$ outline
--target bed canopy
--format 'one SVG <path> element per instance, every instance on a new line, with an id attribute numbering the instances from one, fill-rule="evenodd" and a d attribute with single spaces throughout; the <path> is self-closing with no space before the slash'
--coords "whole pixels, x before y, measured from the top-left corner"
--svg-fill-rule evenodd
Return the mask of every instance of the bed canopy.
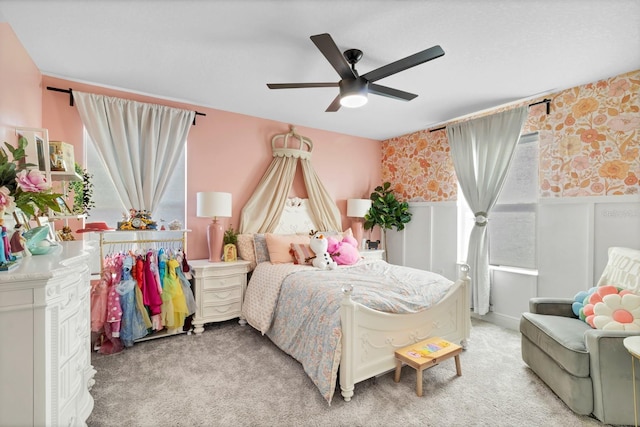
<path id="1" fill-rule="evenodd" d="M 313 148 L 313 142 L 308 138 L 295 133 L 295 127 L 291 126 L 288 133 L 275 135 L 271 141 L 273 160 L 262 178 L 253 194 L 241 211 L 239 232 L 244 233 L 259 233 L 274 232 L 281 218 L 295 176 L 298 160 L 301 163 L 304 181 L 308 196 L 309 214 L 319 230 L 328 231 L 334 230 L 341 231 L 341 216 L 337 206 L 321 182 L 311 164 L 311 156 Z"/>

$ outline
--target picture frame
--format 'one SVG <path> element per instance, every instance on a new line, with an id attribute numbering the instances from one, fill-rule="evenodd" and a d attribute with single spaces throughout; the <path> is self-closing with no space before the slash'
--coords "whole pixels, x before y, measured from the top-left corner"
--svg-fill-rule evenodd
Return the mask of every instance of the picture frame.
<path id="1" fill-rule="evenodd" d="M 23 227 L 25 231 L 30 229 L 31 228 L 28 217 L 26 215 L 23 211 L 17 208 L 15 210 L 14 208 L 13 216 L 16 224 L 21 224 Z"/>
<path id="2" fill-rule="evenodd" d="M 51 211 L 52 216 L 73 216 L 73 213 L 62 196 L 56 198 L 56 202 L 60 208 L 60 212 Z"/>
<path id="3" fill-rule="evenodd" d="M 232 243 L 230 243 L 225 245 L 223 250 L 224 256 L 224 262 L 233 262 L 237 261 L 237 250 L 236 246 Z"/>

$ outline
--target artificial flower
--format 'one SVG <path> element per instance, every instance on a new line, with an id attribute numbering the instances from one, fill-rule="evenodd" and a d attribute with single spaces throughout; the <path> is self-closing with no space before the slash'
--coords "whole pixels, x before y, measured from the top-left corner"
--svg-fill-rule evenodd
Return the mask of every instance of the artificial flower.
<path id="1" fill-rule="evenodd" d="M 55 199 L 62 195 L 51 192 L 51 186 L 42 172 L 36 169 L 29 169 L 36 166 L 25 162 L 25 148 L 29 142 L 23 137 L 19 137 L 17 149 L 5 142 L 6 149 L 12 154 L 14 160 L 10 161 L 6 151 L 0 147 L 0 210 L 11 213 L 16 207 L 21 210 L 29 217 L 34 216 L 37 211 L 47 213 L 50 209 L 60 213 L 60 207 Z"/>

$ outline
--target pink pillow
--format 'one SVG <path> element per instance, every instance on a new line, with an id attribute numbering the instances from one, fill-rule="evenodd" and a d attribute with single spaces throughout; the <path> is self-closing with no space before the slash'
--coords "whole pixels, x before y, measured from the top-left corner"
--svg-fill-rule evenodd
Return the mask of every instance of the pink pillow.
<path id="1" fill-rule="evenodd" d="M 295 261 L 293 256 L 290 254 L 291 243 L 305 244 L 309 244 L 311 238 L 307 235 L 296 235 L 298 234 L 281 235 L 270 233 L 265 233 L 265 237 L 271 263 L 273 264 L 284 263 L 292 263 Z"/>
<path id="2" fill-rule="evenodd" d="M 290 247 L 291 247 L 290 251 L 294 258 L 294 263 L 302 265 L 312 265 L 313 259 L 315 257 L 315 253 L 311 249 L 309 244 L 290 243 Z"/>

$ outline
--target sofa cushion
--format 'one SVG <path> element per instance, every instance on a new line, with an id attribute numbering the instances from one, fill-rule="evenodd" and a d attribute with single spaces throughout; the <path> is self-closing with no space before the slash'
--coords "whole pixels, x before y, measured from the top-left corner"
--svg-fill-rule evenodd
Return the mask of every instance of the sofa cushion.
<path id="1" fill-rule="evenodd" d="M 640 295 L 640 250 L 620 247 L 612 247 L 608 249 L 608 261 L 603 271 L 603 273 L 597 285 L 598 287 L 608 285 L 614 286 L 629 290 Z"/>
<path id="2" fill-rule="evenodd" d="M 560 316 L 543 315 L 531 313 L 523 313 L 520 323 L 520 331 L 533 343 L 554 360 L 565 370 L 572 375 L 579 377 L 586 377 L 590 376 L 589 356 L 584 339 L 584 333 L 592 328 L 587 324 L 579 319 Z"/>

